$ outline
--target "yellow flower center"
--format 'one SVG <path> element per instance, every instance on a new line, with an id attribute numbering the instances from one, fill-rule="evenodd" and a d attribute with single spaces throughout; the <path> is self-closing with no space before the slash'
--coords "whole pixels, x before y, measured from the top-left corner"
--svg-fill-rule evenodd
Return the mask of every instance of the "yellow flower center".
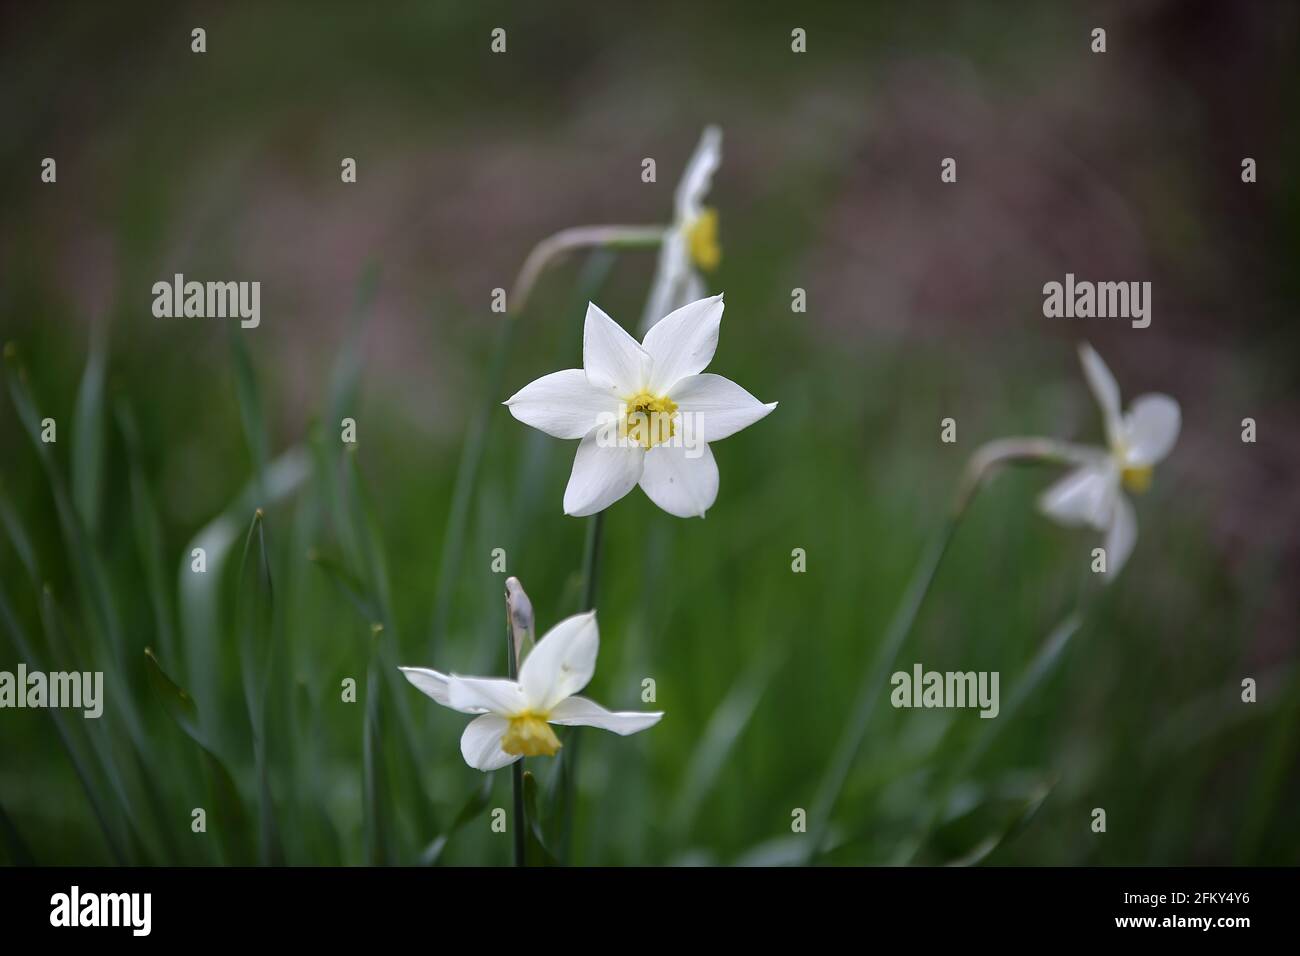
<path id="1" fill-rule="evenodd" d="M 672 439 L 675 429 L 674 416 L 677 410 L 676 402 L 666 396 L 655 396 L 647 392 L 641 392 L 625 400 L 626 413 L 619 425 L 620 437 L 626 439 L 647 449 Z"/>
<path id="2" fill-rule="evenodd" d="M 1144 493 L 1149 489 L 1153 476 L 1153 468 L 1149 466 L 1142 466 L 1138 467 L 1126 467 L 1122 469 L 1121 478 L 1123 485 L 1130 491 L 1134 493 Z"/>
<path id="3" fill-rule="evenodd" d="M 721 258 L 721 251 L 718 241 L 718 219 L 717 210 L 706 206 L 687 226 L 685 232 L 690 257 L 699 268 L 706 271 L 711 271 L 717 268 Z"/>
<path id="4" fill-rule="evenodd" d="M 502 739 L 501 746 L 506 753 L 517 756 L 553 756 L 562 745 L 544 716 L 530 712 L 526 712 L 510 718 L 509 725 Z"/>

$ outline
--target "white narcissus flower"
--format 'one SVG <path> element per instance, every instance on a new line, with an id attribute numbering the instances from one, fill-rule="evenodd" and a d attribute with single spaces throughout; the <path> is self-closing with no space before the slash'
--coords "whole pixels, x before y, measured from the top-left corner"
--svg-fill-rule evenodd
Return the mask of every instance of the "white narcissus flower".
<path id="1" fill-rule="evenodd" d="M 1123 489 L 1139 493 L 1149 488 L 1155 465 L 1167 456 L 1178 438 L 1181 422 L 1180 406 L 1173 398 L 1162 394 L 1146 394 L 1136 398 L 1126 413 L 1121 413 L 1120 387 L 1096 351 L 1084 342 L 1079 348 L 1081 363 L 1090 386 L 1103 412 L 1108 449 L 1098 449 L 1094 457 L 1074 469 L 1045 491 L 1038 502 L 1042 511 L 1065 526 L 1088 526 L 1105 533 L 1108 578 L 1116 575 L 1126 562 L 1137 540 L 1137 525 L 1134 509 Z"/>
<path id="2" fill-rule="evenodd" d="M 705 297 L 706 291 L 700 271 L 713 271 L 718 265 L 722 256 L 717 237 L 718 219 L 716 209 L 702 205 L 721 160 L 721 130 L 714 125 L 705 129 L 677 187 L 674 199 L 674 222 L 664 233 L 655 278 L 645 308 L 640 328 L 644 332 L 666 315 L 688 303 Z"/>
<path id="3" fill-rule="evenodd" d="M 428 668 L 400 667 L 410 682 L 441 705 L 463 713 L 478 715 L 466 728 L 461 739 L 461 753 L 469 766 L 486 772 L 502 768 L 525 756 L 554 755 L 561 745 L 550 725 L 592 726 L 625 736 L 651 727 L 662 718 L 663 712 L 611 712 L 587 698 L 575 696 L 593 677 L 599 642 L 595 610 L 565 619 L 544 635 L 524 660 L 517 680 L 447 675 Z"/>
<path id="4" fill-rule="evenodd" d="M 777 403 L 764 404 L 728 378 L 703 372 L 716 351 L 724 304 L 720 295 L 690 303 L 666 316 L 649 330 L 640 344 L 596 305 L 589 304 L 584 330 L 583 368 L 554 372 L 527 385 L 505 402 L 514 418 L 560 439 L 581 439 L 563 501 L 564 513 L 574 516 L 592 515 L 619 500 L 639 484 L 654 504 L 677 517 L 702 517 L 716 499 L 719 483 L 718 467 L 707 442 L 724 439 L 769 414 Z"/>

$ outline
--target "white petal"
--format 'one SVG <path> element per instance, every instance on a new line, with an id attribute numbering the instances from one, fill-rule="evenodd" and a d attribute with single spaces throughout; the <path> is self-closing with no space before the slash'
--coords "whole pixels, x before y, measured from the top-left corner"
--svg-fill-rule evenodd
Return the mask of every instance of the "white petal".
<path id="1" fill-rule="evenodd" d="M 663 717 L 663 712 L 612 712 L 588 699 L 580 697 L 570 697 L 556 706 L 550 713 L 549 722 L 566 726 L 590 726 L 611 731 L 624 736 L 646 729 L 657 723 Z"/>
<path id="2" fill-rule="evenodd" d="M 712 177 L 721 162 L 721 130 L 716 126 L 711 125 L 704 130 L 695 150 L 688 163 L 675 193 L 675 213 L 678 221 L 691 219 L 699 213 L 704 198 L 710 189 Z"/>
<path id="3" fill-rule="evenodd" d="M 607 390 L 599 389 L 591 385 L 583 369 L 570 369 L 549 374 L 530 383 L 505 402 L 513 417 L 554 437 L 566 439 L 579 439 L 594 427 L 602 413 L 617 415 L 619 399 Z"/>
<path id="4" fill-rule="evenodd" d="M 652 361 L 636 340 L 594 303 L 589 303 L 584 326 L 583 351 L 584 372 L 590 384 L 619 398 L 629 397 L 642 390 L 647 380 Z"/>
<path id="5" fill-rule="evenodd" d="M 1180 408 L 1176 400 L 1164 394 L 1149 394 L 1138 397 L 1132 404 L 1124 420 L 1124 442 L 1127 462 L 1138 467 L 1153 465 L 1163 459 L 1172 448 L 1180 432 L 1181 420 Z"/>
<path id="6" fill-rule="evenodd" d="M 590 680 L 594 672 L 599 643 L 595 610 L 566 618 L 545 634 L 525 659 L 520 672 L 520 684 L 524 690 L 530 709 L 542 712 L 550 711 L 557 703 L 581 690 Z"/>
<path id="7" fill-rule="evenodd" d="M 1109 525 L 1113 509 L 1113 500 L 1118 494 L 1118 474 L 1106 460 L 1081 466 L 1070 472 L 1046 490 L 1039 498 L 1039 507 L 1048 516 L 1067 526 L 1087 525 L 1102 531 Z"/>
<path id="8" fill-rule="evenodd" d="M 650 499 L 663 510 L 677 517 L 702 517 L 716 499 L 719 486 L 719 472 L 712 452 L 706 442 L 692 448 L 663 445 L 656 446 L 645 453 L 645 467 L 640 479 L 640 485 Z"/>
<path id="9" fill-rule="evenodd" d="M 650 373 L 649 390 L 656 395 L 663 394 L 682 378 L 698 374 L 710 363 L 717 348 L 720 323 L 724 308 L 722 294 L 691 302 L 667 315 L 653 326 L 644 338 L 643 346 L 653 359 L 653 366 Z"/>
<path id="10" fill-rule="evenodd" d="M 584 516 L 597 513 L 622 498 L 635 486 L 641 477 L 645 452 L 638 444 L 628 447 L 602 444 L 602 433 L 608 430 L 598 428 L 589 433 L 579 444 L 570 478 L 565 491 L 563 504 L 565 515 Z"/>
<path id="11" fill-rule="evenodd" d="M 1122 424 L 1120 402 L 1120 390 L 1114 377 L 1100 356 L 1086 342 L 1079 345 L 1079 356 L 1085 375 L 1102 411 L 1108 442 L 1113 448 L 1121 437 Z"/>
<path id="12" fill-rule="evenodd" d="M 470 713 L 489 713 L 507 716 L 519 713 L 526 709 L 526 701 L 522 690 L 516 682 L 507 679 L 466 677 L 450 675 L 447 680 L 447 688 L 450 705 L 455 709 Z"/>
<path id="13" fill-rule="evenodd" d="M 661 319 L 682 304 L 679 293 L 684 286 L 685 277 L 692 271 L 685 239 L 680 229 L 671 228 L 666 231 L 660 248 L 656 272 L 644 310 L 639 328 L 643 334 Z"/>
<path id="14" fill-rule="evenodd" d="M 465 713 L 483 713 L 483 708 L 473 708 L 457 707 L 452 704 L 449 694 L 449 676 L 428 668 L 406 667 L 398 667 L 410 683 L 441 705 Z"/>
<path id="15" fill-rule="evenodd" d="M 1125 495 L 1119 493 L 1115 496 L 1110 525 L 1107 531 L 1104 544 L 1107 561 L 1107 580 L 1113 580 L 1125 565 L 1135 545 L 1137 537 L 1137 525 L 1133 506 Z"/>
<path id="16" fill-rule="evenodd" d="M 694 434 L 707 442 L 717 441 L 730 436 L 766 416 L 776 407 L 777 403 L 763 404 L 743 388 L 725 377 L 711 373 L 690 376 L 679 381 L 668 393 L 677 404 L 683 419 L 681 426 L 688 431 L 694 428 Z"/>
<path id="17" fill-rule="evenodd" d="M 461 737 L 461 750 L 463 758 L 470 767 L 486 772 L 499 769 L 512 763 L 520 757 L 506 753 L 501 747 L 502 738 L 508 726 L 508 720 L 495 714 L 485 714 L 470 722 Z"/>

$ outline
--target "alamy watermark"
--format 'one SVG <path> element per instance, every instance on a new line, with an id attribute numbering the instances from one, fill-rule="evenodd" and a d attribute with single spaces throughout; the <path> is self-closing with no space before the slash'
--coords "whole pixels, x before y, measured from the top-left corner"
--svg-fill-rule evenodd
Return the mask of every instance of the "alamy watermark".
<path id="1" fill-rule="evenodd" d="M 183 274 L 176 273 L 172 282 L 158 281 L 151 287 L 154 298 L 152 310 L 154 316 L 160 318 L 197 317 L 202 318 L 240 318 L 242 328 L 256 328 L 260 323 L 260 281 L 185 281 Z"/>
<path id="2" fill-rule="evenodd" d="M 703 412 L 680 412 L 670 398 L 645 396 L 620 403 L 618 412 L 601 412 L 596 419 L 596 443 L 601 448 L 620 447 L 627 448 L 639 446 L 648 449 L 661 446 L 685 449 L 685 457 L 691 460 L 703 456 L 706 441 Z"/>
<path id="3" fill-rule="evenodd" d="M 103 713 L 103 672 L 54 672 L 28 671 L 25 663 L 18 663 L 17 672 L 0 671 L 0 708 L 37 708 L 82 709 L 84 718 L 98 719 Z"/>
<path id="4" fill-rule="evenodd" d="M 1073 273 L 1067 273 L 1064 282 L 1050 281 L 1043 285 L 1043 315 L 1049 318 L 1129 318 L 1133 328 L 1147 328 L 1151 322 L 1151 282 L 1076 281 Z"/>
<path id="5" fill-rule="evenodd" d="M 996 718 L 1000 709 L 999 696 L 1000 672 L 950 672 L 924 671 L 922 664 L 915 663 L 911 673 L 904 671 L 895 672 L 891 678 L 891 704 L 896 708 L 980 708 L 980 718 Z"/>
<path id="6" fill-rule="evenodd" d="M 51 898 L 50 925 L 54 927 L 129 927 L 135 937 L 148 936 L 151 931 L 151 892 L 116 893 L 82 893 L 78 885 L 73 885 L 68 893 L 56 893 Z"/>

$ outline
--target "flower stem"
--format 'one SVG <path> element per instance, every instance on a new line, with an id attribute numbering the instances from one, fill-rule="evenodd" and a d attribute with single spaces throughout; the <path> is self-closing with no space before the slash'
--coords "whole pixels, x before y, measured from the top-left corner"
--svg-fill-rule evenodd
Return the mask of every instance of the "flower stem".
<path id="1" fill-rule="evenodd" d="M 598 581 L 598 572 L 603 526 L 604 512 L 600 511 L 589 521 L 584 551 L 582 611 L 589 611 L 596 609 L 596 596 Z"/>
<path id="2" fill-rule="evenodd" d="M 523 778 L 523 767 L 524 757 L 512 763 L 513 834 L 514 856 L 515 866 L 522 867 L 526 865 L 526 826 Z M 517 680 L 519 667 L 516 638 L 512 620 L 510 602 L 507 596 L 506 609 L 506 630 L 507 672 L 510 680 Z"/>
<path id="3" fill-rule="evenodd" d="M 585 247 L 623 248 L 652 247 L 661 243 L 666 226 L 590 226 L 563 230 L 539 242 L 527 256 L 511 290 L 505 321 L 501 325 L 488 372 L 485 399 L 471 422 L 462 451 L 453 490 L 451 507 L 442 544 L 435 587 L 435 595 L 429 639 L 429 653 L 431 660 L 446 631 L 450 600 L 455 580 L 455 570 L 464 564 L 461 559 L 473 492 L 484 453 L 492 413 L 501 399 L 502 383 L 518 320 L 524 313 L 532 291 L 544 270 L 568 252 Z"/>
<path id="4" fill-rule="evenodd" d="M 562 823 L 560 838 L 561 858 L 568 862 L 571 849 L 574 811 L 577 791 L 577 777 L 581 738 L 576 727 L 570 729 L 565 743 L 566 751 L 561 761 Z M 582 611 L 595 610 L 600 556 L 603 533 L 604 512 L 600 511 L 588 523 L 584 553 L 583 572 Z"/>
<path id="5" fill-rule="evenodd" d="M 908 863 L 916 863 L 926 845 L 928 838 L 940 825 L 954 788 L 988 751 L 1000 731 L 1020 709 L 1035 689 L 1054 673 L 1071 639 L 1081 627 L 1084 599 L 1061 621 L 1055 626 L 1023 673 L 1008 703 L 1000 709 L 999 720 L 991 720 L 981 728 L 981 732 L 941 781 L 939 792 L 926 823 L 908 859 Z"/>
<path id="6" fill-rule="evenodd" d="M 883 645 L 874 664 L 864 672 L 850 720 L 838 743 L 830 765 L 821 782 L 810 815 L 810 834 L 803 861 L 806 865 L 814 861 L 826 840 L 831 814 L 863 741 L 881 689 L 912 626 L 965 509 L 948 517 L 928 546 L 916 568 L 903 600 L 890 623 Z"/>
<path id="7" fill-rule="evenodd" d="M 913 574 L 903 599 L 890 623 L 880 651 L 873 665 L 864 672 L 851 717 L 818 788 L 809 818 L 810 829 L 803 859 L 805 865 L 813 862 L 822 851 L 827 838 L 831 815 L 862 744 L 880 693 L 913 626 L 955 532 L 979 490 L 996 470 L 1006 463 L 1071 463 L 1081 460 L 1087 451 L 1055 440 L 1032 438 L 1013 438 L 989 443 L 976 450 L 969 461 L 954 502 L 944 522 L 927 547 Z"/>

